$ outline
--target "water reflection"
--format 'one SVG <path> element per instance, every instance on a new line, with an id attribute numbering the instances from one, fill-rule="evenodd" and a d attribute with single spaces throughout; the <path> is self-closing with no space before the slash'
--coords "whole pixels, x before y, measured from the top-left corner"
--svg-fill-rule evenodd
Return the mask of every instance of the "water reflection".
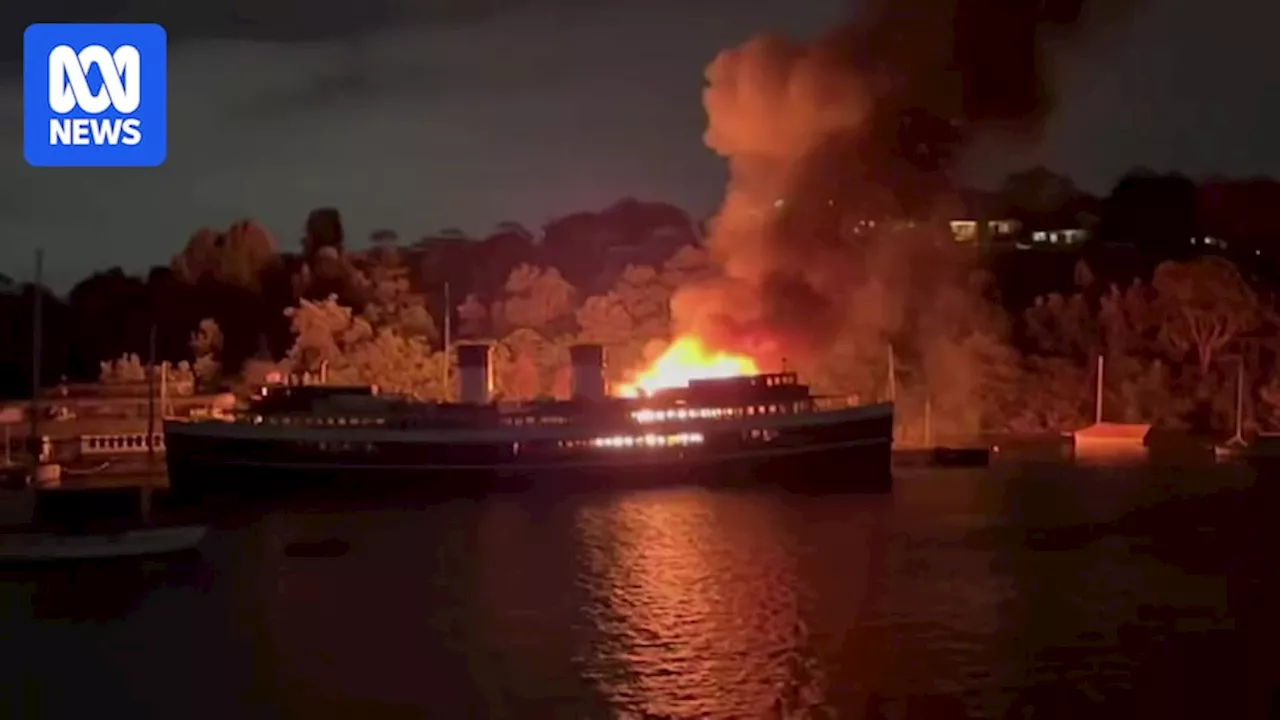
<path id="1" fill-rule="evenodd" d="M 76 562 L 59 565 L 51 563 L 46 566 L 35 565 L 0 571 L 0 582 L 23 592 L 33 620 L 72 623 L 102 623 L 126 617 L 136 612 L 149 596 L 165 587 L 199 586 L 209 582 L 210 568 L 204 564 L 197 553 L 184 553 L 156 559 L 127 558 L 116 560 Z"/>
<path id="2" fill-rule="evenodd" d="M 465 689 L 468 685 L 467 667 L 453 656 L 468 643 L 467 625 L 459 620 L 470 606 L 474 516 L 473 508 L 463 505 L 434 517 L 410 511 L 351 513 L 273 513 L 245 532 L 225 561 L 235 567 L 233 596 L 240 630 L 253 645 L 257 694 L 263 702 L 286 706 L 299 715 L 351 716 L 421 707 L 430 699 L 427 687 L 434 682 Z M 316 537 L 339 538 L 351 544 L 348 553 L 338 557 L 290 557 L 286 550 L 291 543 Z M 471 711 L 472 698 L 464 693 L 440 705 L 450 716 Z"/>
<path id="3" fill-rule="evenodd" d="M 77 716 L 93 712 L 140 717 L 298 717 L 583 718 L 640 716 L 682 718 L 823 717 L 902 717 L 987 717 L 1122 717 L 1263 717 L 1242 711 L 1244 699 L 1260 703 L 1277 676 L 1279 578 L 1274 559 L 1280 486 L 1206 470 L 1087 470 L 1030 464 L 1011 468 L 903 473 L 892 496 L 804 498 L 776 493 L 684 490 L 553 501 L 514 497 L 353 513 L 277 513 L 253 525 L 211 535 L 193 572 L 160 571 L 143 564 L 0 577 L 0 631 L 14 647 L 0 667 L 0 717 Z M 291 542 L 341 538 L 350 551 L 331 557 L 290 557 Z"/>
<path id="4" fill-rule="evenodd" d="M 587 567 L 584 576 L 600 640 L 587 671 L 618 708 L 663 717 L 761 717 L 798 701 L 810 706 L 822 703 L 823 679 L 806 672 L 807 630 L 801 615 L 794 542 L 783 528 L 782 505 L 761 496 L 720 494 L 691 489 L 631 495 L 581 509 L 576 520 Z"/>

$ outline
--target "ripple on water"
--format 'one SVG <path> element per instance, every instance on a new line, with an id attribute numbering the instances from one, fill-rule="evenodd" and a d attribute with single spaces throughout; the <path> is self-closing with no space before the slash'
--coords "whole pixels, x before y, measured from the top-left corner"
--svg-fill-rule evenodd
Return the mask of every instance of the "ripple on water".
<path id="1" fill-rule="evenodd" d="M 1025 468 L 1011 471 L 911 473 L 888 498 L 799 498 L 772 493 L 683 490 L 601 496 L 548 504 L 521 497 L 357 514 L 279 516 L 252 528 L 211 538 L 199 580 L 140 581 L 144 574 L 118 571 L 7 578 L 0 585 L 1 631 L 33 651 L 0 667 L 24 686 L 28 701 L 70 717 L 68 682 L 93 689 L 99 711 L 180 717 L 249 717 L 245 702 L 307 714 L 380 717 L 398 707 L 408 716 L 505 718 L 642 716 L 680 718 L 820 717 L 819 709 L 857 718 L 867 706 L 896 707 L 923 717 L 1004 717 L 1029 704 L 1082 717 L 1180 717 L 1192 671 L 1235 689 L 1245 676 L 1230 639 L 1241 607 L 1272 608 L 1266 538 L 1275 507 L 1213 495 L 1192 478 Z M 350 552 L 334 558 L 289 558 L 286 548 L 298 539 L 331 537 L 350 542 Z M 193 708 L 189 677 L 232 689 Z M 1144 700 L 1138 715 L 1120 713 L 1126 697 Z"/>

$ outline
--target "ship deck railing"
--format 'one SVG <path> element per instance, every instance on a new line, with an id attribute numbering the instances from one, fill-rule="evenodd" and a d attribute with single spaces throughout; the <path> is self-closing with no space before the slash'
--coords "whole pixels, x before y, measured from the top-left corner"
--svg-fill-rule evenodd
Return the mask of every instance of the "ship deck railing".
<path id="1" fill-rule="evenodd" d="M 818 411 L 833 411 L 849 409 L 859 407 L 867 404 L 855 396 L 815 396 L 813 399 L 814 405 L 814 409 Z"/>

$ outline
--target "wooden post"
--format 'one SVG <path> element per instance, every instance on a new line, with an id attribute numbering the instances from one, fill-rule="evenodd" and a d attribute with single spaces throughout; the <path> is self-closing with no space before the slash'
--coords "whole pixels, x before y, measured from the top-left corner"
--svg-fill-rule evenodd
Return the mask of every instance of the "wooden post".
<path id="1" fill-rule="evenodd" d="M 452 313 L 450 283 L 444 282 L 444 307 L 442 369 L 442 388 L 441 397 L 444 402 L 449 402 L 451 394 L 450 389 L 451 369 L 450 354 L 452 341 L 451 332 L 451 319 Z"/>
<path id="2" fill-rule="evenodd" d="M 1244 444 L 1243 431 L 1244 397 L 1244 385 L 1245 381 L 1244 372 L 1244 363 L 1245 359 L 1243 353 L 1238 357 L 1237 370 L 1236 395 L 1235 418 L 1235 434 L 1232 440 L 1238 444 Z"/>
<path id="3" fill-rule="evenodd" d="M 926 394 L 924 408 L 924 421 L 925 443 L 926 447 L 933 448 L 932 409 L 931 394 Z"/>
<path id="4" fill-rule="evenodd" d="M 42 283 L 44 254 L 42 249 L 37 249 L 35 259 L 35 269 L 33 306 L 32 353 L 32 393 L 30 407 L 30 423 L 28 444 L 32 457 L 32 477 L 35 478 L 36 468 L 41 462 L 42 446 L 40 432 L 40 399 L 43 331 L 42 326 L 43 318 L 42 314 L 43 292 Z"/>
<path id="5" fill-rule="evenodd" d="M 141 522 L 145 525 L 150 524 L 152 497 L 152 488 L 148 486 L 144 485 L 139 490 Z"/>
<path id="6" fill-rule="evenodd" d="M 896 402 L 896 367 L 894 351 L 891 343 L 888 347 L 888 394 L 890 402 Z"/>
<path id="7" fill-rule="evenodd" d="M 1104 372 L 1104 356 L 1100 353 L 1097 360 L 1097 381 L 1095 407 L 1095 424 L 1101 424 L 1103 415 Z"/>

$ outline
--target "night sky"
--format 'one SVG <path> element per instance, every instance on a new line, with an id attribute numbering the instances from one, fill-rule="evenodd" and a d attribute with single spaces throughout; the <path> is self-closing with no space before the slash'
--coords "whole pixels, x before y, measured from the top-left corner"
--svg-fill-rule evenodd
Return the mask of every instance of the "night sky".
<path id="1" fill-rule="evenodd" d="M 695 3 L 672 0 L 438 0 L 206 0 L 6 0 L 0 4 L 0 29 L 11 40 L 0 48 L 0 273 L 28 279 L 34 247 L 47 248 L 47 282 L 63 290 L 92 270 L 118 264 L 132 271 L 167 261 L 201 225 L 220 227 L 247 215 L 265 224 L 283 249 L 296 249 L 305 213 L 314 206 L 338 205 L 354 239 L 386 226 L 411 239 L 448 226 L 480 234 L 502 220 L 516 220 L 534 226 L 565 212 L 600 208 L 623 196 L 672 201 L 700 215 L 713 210 L 721 195 L 724 163 L 702 146 L 701 71 L 716 52 L 765 29 L 806 37 L 838 20 L 848 5 L 840 0 L 701 0 Z M 1039 161 L 1100 192 L 1134 164 L 1201 174 L 1280 174 L 1280 79 L 1279 4 L 1254 0 L 1151 0 L 1139 16 L 1058 61 L 1062 99 L 1042 147 L 1030 153 L 984 152 L 970 166 L 979 182 Z M 21 32 L 30 21 L 161 21 L 170 34 L 168 162 L 160 169 L 32 169 L 21 158 Z"/>

